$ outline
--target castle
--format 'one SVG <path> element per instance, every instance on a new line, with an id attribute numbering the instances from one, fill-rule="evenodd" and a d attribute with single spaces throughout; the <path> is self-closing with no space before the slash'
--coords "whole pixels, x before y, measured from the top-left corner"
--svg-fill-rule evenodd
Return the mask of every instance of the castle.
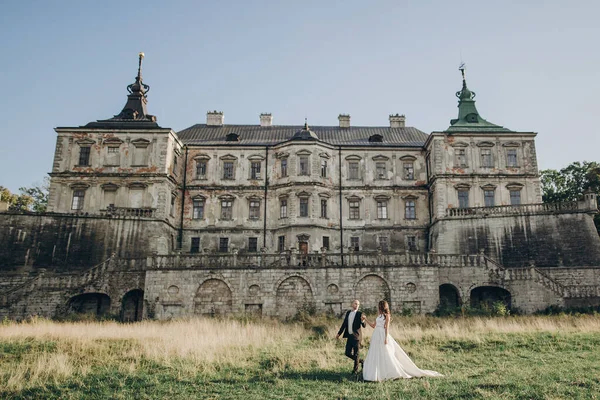
<path id="1" fill-rule="evenodd" d="M 165 319 L 191 315 L 253 314 L 288 317 L 306 308 L 338 314 L 356 297 L 369 309 L 385 297 L 394 309 L 428 313 L 441 304 L 453 306 L 499 300 L 528 313 L 553 305 L 572 306 L 598 304 L 600 297 L 600 242 L 592 218 L 597 211 L 596 195 L 585 192 L 577 203 L 543 204 L 535 148 L 536 133 L 513 131 L 482 119 L 475 105 L 475 94 L 469 88 L 462 68 L 462 87 L 458 92 L 458 116 L 447 129 L 428 134 L 407 125 L 405 115 L 389 115 L 389 125 L 377 127 L 352 126 L 350 115 L 339 115 L 337 126 L 275 126 L 272 114 L 262 114 L 255 125 L 226 125 L 222 111 L 208 111 L 205 121 L 178 132 L 158 126 L 156 117 L 147 112 L 148 85 L 142 81 L 142 52 L 137 73 L 120 114 L 79 127 L 58 127 L 47 212 L 42 214 L 0 212 L 0 317 L 23 318 L 29 315 L 57 316 L 71 312 L 111 313 L 127 321 L 149 318 Z"/>

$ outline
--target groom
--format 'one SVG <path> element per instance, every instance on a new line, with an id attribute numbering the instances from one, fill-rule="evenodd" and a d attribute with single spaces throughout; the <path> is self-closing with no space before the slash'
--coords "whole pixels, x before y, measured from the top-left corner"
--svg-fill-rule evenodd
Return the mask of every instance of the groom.
<path id="1" fill-rule="evenodd" d="M 337 340 L 343 332 L 343 338 L 347 338 L 345 355 L 354 361 L 354 365 L 353 372 L 354 374 L 358 372 L 358 364 L 363 364 L 363 360 L 359 358 L 359 348 L 362 340 L 361 327 L 366 327 L 365 322 L 361 319 L 363 318 L 362 313 L 358 310 L 360 303 L 357 299 L 352 302 L 352 309 L 347 312 L 343 322 L 336 337 Z"/>

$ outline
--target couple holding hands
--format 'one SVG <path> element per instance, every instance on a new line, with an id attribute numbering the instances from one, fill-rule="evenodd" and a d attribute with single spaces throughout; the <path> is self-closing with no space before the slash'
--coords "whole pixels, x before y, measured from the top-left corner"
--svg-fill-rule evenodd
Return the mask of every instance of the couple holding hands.
<path id="1" fill-rule="evenodd" d="M 352 309 L 347 312 L 336 338 L 339 339 L 340 335 L 347 339 L 345 355 L 354 361 L 353 373 L 358 373 L 359 364 L 363 365 L 363 380 L 368 381 L 381 381 L 401 378 L 424 377 L 438 377 L 443 375 L 437 372 L 428 370 L 422 370 L 417 367 L 403 350 L 389 334 L 391 315 L 388 303 L 384 299 L 378 303 L 378 315 L 373 324 L 358 310 L 360 303 L 357 299 L 352 302 Z M 361 328 L 366 327 L 366 323 L 374 329 L 366 358 L 363 360 L 359 358 L 359 350 L 362 338 Z"/>

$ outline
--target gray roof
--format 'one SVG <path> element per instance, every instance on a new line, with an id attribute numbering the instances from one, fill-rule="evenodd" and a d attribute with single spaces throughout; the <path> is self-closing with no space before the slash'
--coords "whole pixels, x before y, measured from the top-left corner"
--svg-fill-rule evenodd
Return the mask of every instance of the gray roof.
<path id="1" fill-rule="evenodd" d="M 234 125 L 208 126 L 204 124 L 196 124 L 177 133 L 183 143 L 189 145 L 273 145 L 293 139 L 295 134 L 304 128 L 303 126 L 280 126 L 262 127 L 258 125 Z M 387 146 L 410 147 L 422 147 L 428 138 L 427 134 L 413 127 L 396 128 L 384 127 L 359 127 L 341 128 L 337 126 L 310 126 L 310 131 L 314 132 L 320 141 L 334 145 L 357 146 L 372 146 L 383 147 Z M 226 142 L 226 135 L 230 133 L 235 133 L 239 135 L 239 142 Z M 369 142 L 369 138 L 373 135 L 383 135 L 383 142 Z"/>

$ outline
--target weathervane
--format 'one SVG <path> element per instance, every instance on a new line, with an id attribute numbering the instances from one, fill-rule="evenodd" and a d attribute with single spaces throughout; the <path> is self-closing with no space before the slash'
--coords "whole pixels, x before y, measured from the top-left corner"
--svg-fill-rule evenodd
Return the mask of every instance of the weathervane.
<path id="1" fill-rule="evenodd" d="M 459 64 L 459 69 L 461 72 L 463 79 L 464 81 L 465 79 L 465 74 L 466 64 L 463 62 L 461 62 L 460 66 Z"/>

